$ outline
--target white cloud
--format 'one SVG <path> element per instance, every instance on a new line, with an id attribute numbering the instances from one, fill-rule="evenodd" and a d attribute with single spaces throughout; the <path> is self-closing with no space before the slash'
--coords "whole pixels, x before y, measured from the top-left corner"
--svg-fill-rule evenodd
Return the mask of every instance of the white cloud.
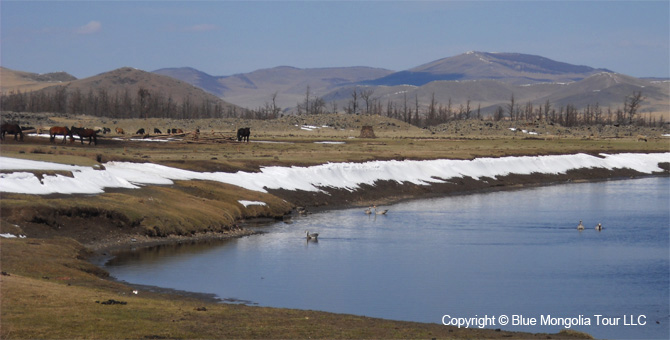
<path id="1" fill-rule="evenodd" d="M 97 21 L 91 21 L 85 25 L 79 27 L 74 30 L 75 33 L 84 35 L 87 34 L 92 34 L 96 33 L 101 30 L 102 26 L 101 22 Z"/>

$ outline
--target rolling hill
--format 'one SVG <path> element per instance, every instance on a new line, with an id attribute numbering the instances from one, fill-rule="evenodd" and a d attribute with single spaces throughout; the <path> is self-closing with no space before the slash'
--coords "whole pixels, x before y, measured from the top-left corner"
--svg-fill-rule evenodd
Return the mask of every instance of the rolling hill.
<path id="1" fill-rule="evenodd" d="M 366 67 L 315 68 L 303 69 L 286 66 L 273 67 L 275 68 L 262 69 L 247 73 L 228 76 L 212 76 L 191 68 L 172 68 L 155 70 L 154 73 L 173 77 L 200 87 L 206 91 L 237 105 L 252 109 L 258 108 L 272 101 L 272 96 L 277 92 L 276 103 L 283 108 L 292 107 L 304 99 L 308 85 L 310 92 L 316 96 L 320 96 L 338 87 L 384 76 L 394 72 L 385 69 Z"/>
<path id="2" fill-rule="evenodd" d="M 85 94 L 92 89 L 94 93 L 104 89 L 108 94 L 113 95 L 117 92 L 121 94 L 127 91 L 132 95 L 137 94 L 140 88 L 146 89 L 152 94 L 159 94 L 166 98 L 171 98 L 172 101 L 178 104 L 183 103 L 187 98 L 197 105 L 204 101 L 219 102 L 225 105 L 230 105 L 218 97 L 204 91 L 200 88 L 189 83 L 173 78 L 129 67 L 124 67 L 91 77 L 69 82 L 63 85 L 69 91 L 74 91 L 78 90 Z"/>
<path id="3" fill-rule="evenodd" d="M 30 110 L 41 112 L 68 112 L 120 118 L 138 117 L 193 118 L 208 118 L 237 115 L 246 111 L 242 108 L 224 101 L 220 98 L 181 80 L 129 67 L 124 67 L 87 78 L 55 83 L 48 82 L 49 86 L 21 95 L 8 96 L 2 109 L 16 111 L 26 109 L 30 103 Z"/>
<path id="4" fill-rule="evenodd" d="M 385 85 L 390 86 L 403 84 L 421 86 L 433 81 L 454 81 L 492 79 L 507 83 L 519 85 L 546 82 L 570 82 L 580 80 L 590 75 L 601 72 L 612 72 L 605 69 L 596 69 L 586 66 L 578 66 L 560 62 L 539 56 L 515 53 L 468 52 L 463 54 L 430 62 L 405 71 L 397 72 L 381 78 L 365 82 L 366 85 Z"/>
<path id="5" fill-rule="evenodd" d="M 58 72 L 42 74 L 33 73 L 13 70 L 4 67 L 0 67 L 0 92 L 4 94 L 14 92 L 26 92 L 33 91 L 52 86 L 69 82 L 78 79 L 73 76 L 64 72 Z"/>

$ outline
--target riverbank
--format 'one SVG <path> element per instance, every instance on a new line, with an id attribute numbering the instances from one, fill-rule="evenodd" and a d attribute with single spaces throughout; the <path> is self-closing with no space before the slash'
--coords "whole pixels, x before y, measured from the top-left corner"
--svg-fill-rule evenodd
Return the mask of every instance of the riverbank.
<path id="1" fill-rule="evenodd" d="M 10 275 L 1 277 L 3 290 L 3 325 L 9 325 L 14 331 L 8 336 L 20 338 L 49 337 L 61 338 L 78 337 L 114 338 L 121 336 L 131 338 L 188 338 L 199 337 L 306 338 L 310 337 L 329 338 L 406 338 L 410 337 L 433 338 L 583 338 L 585 334 L 569 331 L 551 335 L 508 332 L 485 329 L 463 329 L 435 324 L 423 324 L 308 311 L 278 309 L 219 303 L 210 296 L 129 285 L 109 279 L 104 271 L 88 262 L 92 257 L 104 252 L 161 244 L 187 243 L 244 236 L 248 232 L 241 228 L 247 220 L 255 217 L 243 214 L 228 232 L 198 232 L 188 235 L 150 236 L 128 233 L 118 239 L 82 244 L 71 239 L 57 236 L 42 238 L 32 235 L 24 239 L 2 239 L 3 271 Z M 455 183 L 438 183 L 429 185 L 399 184 L 393 181 L 378 182 L 373 186 L 352 192 L 342 189 L 314 195 L 290 191 L 267 193 L 285 200 L 303 200 L 307 209 L 329 209 L 380 202 L 386 204 L 405 199 L 496 190 L 511 190 L 531 186 L 573 182 L 628 178 L 646 175 L 635 171 L 621 169 L 612 171 L 584 169 L 557 175 L 512 175 L 494 179 L 478 180 L 464 178 Z M 100 327 L 118 327 L 115 320 L 128 320 L 141 318 L 137 330 L 100 332 Z M 37 321 L 32 321 L 44 328 L 27 325 L 16 306 L 25 306 Z M 157 188 L 115 190 L 112 195 L 137 195 L 147 197 L 146 191 Z M 56 223 L 62 230 L 75 225 L 71 216 L 60 215 L 64 220 Z M 53 320 L 52 313 L 60 316 L 58 323 L 44 320 Z M 177 188 L 188 188 L 187 183 L 176 182 Z M 667 175 L 668 167 L 664 165 L 665 172 L 655 175 Z M 79 218 L 84 221 L 90 220 L 91 216 Z M 220 184 L 206 183 L 209 188 Z M 113 305 L 101 305 L 102 301 Z"/>
<path id="2" fill-rule="evenodd" d="M 575 338 L 585 335 L 572 332 L 548 335 L 448 327 L 436 324 L 422 324 L 307 311 L 255 307 L 217 303 L 186 294 L 138 289 L 110 279 L 105 271 L 89 262 L 92 257 L 118 250 L 162 244 L 177 244 L 248 235 L 245 224 L 257 218 L 279 220 L 298 214 L 297 206 L 311 210 L 387 204 L 409 199 L 581 181 L 605 180 L 651 175 L 629 169 L 580 169 L 558 174 L 513 174 L 475 179 L 469 176 L 424 185 L 385 179 L 361 184 L 354 190 L 324 186 L 315 191 L 305 190 L 268 189 L 262 192 L 208 179 L 171 179 L 169 184 L 144 184 L 136 188 L 105 189 L 104 193 L 35 195 L 3 192 L 0 210 L 0 233 L 18 236 L 14 238 L 0 238 L 2 313 L 1 338 L 381 338 Z M 668 140 L 658 136 L 643 143 L 634 138 L 586 139 L 575 137 L 544 140 L 516 135 L 482 139 L 453 139 L 447 136 L 438 137 L 416 129 L 405 131 L 385 121 L 374 124 L 378 139 L 351 139 L 352 130 L 323 129 L 319 132 L 293 128 L 277 134 L 269 130 L 261 132 L 268 143 L 237 143 L 215 138 L 217 130 L 197 141 L 192 139 L 161 143 L 148 143 L 143 141 L 102 139 L 98 146 L 76 144 L 51 144 L 47 138 L 26 136 L 25 142 L 3 141 L 2 156 L 51 162 L 99 169 L 110 161 L 158 164 L 191 171 L 259 174 L 263 166 L 304 166 L 338 162 L 360 162 L 386 160 L 453 159 L 469 160 L 477 158 L 585 153 L 590 154 L 625 152 L 669 152 Z M 75 170 L 23 170 L 44 184 L 53 178 L 66 181 L 74 176 Z M 667 176 L 670 166 L 662 163 L 662 171 L 653 174 Z M 325 137 L 345 144 L 319 144 Z M 2 170 L 3 177 L 16 171 Z M 240 201 L 266 203 L 246 205 Z M 505 135 L 512 130 L 501 128 Z"/>

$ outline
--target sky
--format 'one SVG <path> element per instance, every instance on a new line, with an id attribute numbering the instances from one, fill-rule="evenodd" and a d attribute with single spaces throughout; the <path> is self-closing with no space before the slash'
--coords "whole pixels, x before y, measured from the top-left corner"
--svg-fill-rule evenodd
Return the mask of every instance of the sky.
<path id="1" fill-rule="evenodd" d="M 78 78 L 84 78 L 127 66 L 149 71 L 172 67 L 191 67 L 215 76 L 231 75 L 280 66 L 304 68 L 366 66 L 401 71 L 440 59 L 472 51 L 525 53 L 546 57 L 557 61 L 606 69 L 637 77 L 670 77 L 670 1 L 317 1 L 24 1 L 0 0 L 0 65 L 15 70 L 39 73 L 64 71 Z"/>

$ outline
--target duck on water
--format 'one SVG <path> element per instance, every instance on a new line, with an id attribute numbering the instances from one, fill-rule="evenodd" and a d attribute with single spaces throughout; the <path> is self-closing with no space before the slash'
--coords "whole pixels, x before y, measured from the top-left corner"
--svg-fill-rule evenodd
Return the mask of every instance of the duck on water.
<path id="1" fill-rule="evenodd" d="M 311 239 L 318 240 L 318 238 L 319 234 L 317 233 L 311 233 L 311 235 L 307 229 L 306 232 L 306 239 L 309 240 Z"/>

